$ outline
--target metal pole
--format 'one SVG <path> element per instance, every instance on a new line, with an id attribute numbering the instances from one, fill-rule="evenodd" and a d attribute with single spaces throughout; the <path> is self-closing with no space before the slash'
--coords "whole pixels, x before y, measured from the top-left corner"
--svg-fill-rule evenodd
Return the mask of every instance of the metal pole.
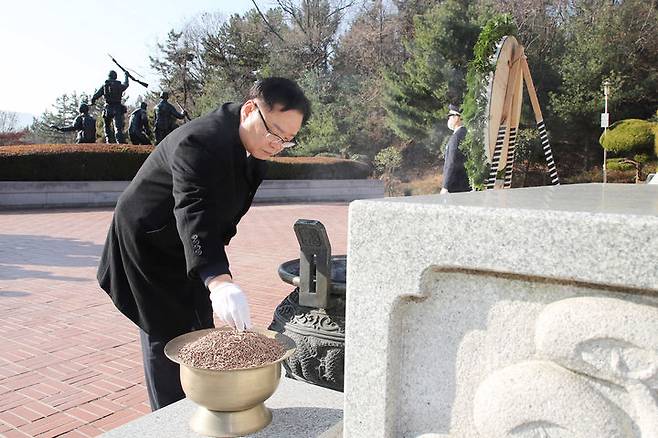
<path id="1" fill-rule="evenodd" d="M 608 115 L 608 102 L 609 84 L 607 80 L 603 83 L 604 87 L 604 91 L 605 105 L 604 113 Z M 603 184 L 607 184 L 607 169 L 606 165 L 607 161 L 607 151 L 604 147 L 603 164 Z M 607 122 L 604 128 L 604 139 L 607 133 L 607 127 L 608 123 Z"/>

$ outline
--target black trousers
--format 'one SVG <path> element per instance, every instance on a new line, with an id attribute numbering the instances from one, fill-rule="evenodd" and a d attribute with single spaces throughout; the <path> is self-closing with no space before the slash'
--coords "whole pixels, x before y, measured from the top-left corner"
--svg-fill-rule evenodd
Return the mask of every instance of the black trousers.
<path id="1" fill-rule="evenodd" d="M 149 334 L 140 329 L 140 339 L 142 350 L 145 378 L 151 409 L 155 411 L 186 397 L 181 386 L 179 365 L 166 357 L 164 353 L 164 347 L 174 337 L 165 337 Z M 194 324 L 190 327 L 190 331 L 214 327 L 212 308 L 196 312 Z"/>

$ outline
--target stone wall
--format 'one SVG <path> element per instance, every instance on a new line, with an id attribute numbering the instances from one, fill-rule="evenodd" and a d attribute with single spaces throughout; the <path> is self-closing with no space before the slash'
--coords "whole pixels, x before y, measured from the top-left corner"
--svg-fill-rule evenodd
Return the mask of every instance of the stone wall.
<path id="1" fill-rule="evenodd" d="M 124 181 L 73 181 L 69 182 L 0 182 L 0 209 L 79 207 L 90 207 L 113 206 L 128 183 Z M 257 192 L 253 202 L 348 202 L 357 199 L 364 199 L 384 197 L 384 183 L 379 180 L 264 180 Z"/>

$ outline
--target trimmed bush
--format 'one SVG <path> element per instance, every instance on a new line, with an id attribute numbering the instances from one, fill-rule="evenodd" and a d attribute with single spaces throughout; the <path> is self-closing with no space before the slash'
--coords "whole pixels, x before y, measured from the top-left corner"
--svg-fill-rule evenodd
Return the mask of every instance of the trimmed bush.
<path id="1" fill-rule="evenodd" d="M 270 160 L 266 179 L 278 180 L 293 179 L 367 179 L 372 169 L 368 164 L 356 161 L 338 158 L 322 157 L 275 157 Z"/>
<path id="2" fill-rule="evenodd" d="M 608 170 L 626 172 L 626 171 L 635 170 L 635 166 L 631 163 L 626 161 L 622 158 L 611 159 L 606 161 L 606 166 Z"/>
<path id="3" fill-rule="evenodd" d="M 0 180 L 7 181 L 94 181 L 131 180 L 137 171 L 153 149 L 153 146 L 146 146 L 98 144 L 43 144 L 39 145 L 20 145 L 0 147 Z"/>
<path id="4" fill-rule="evenodd" d="M 601 135 L 600 139 L 600 143 L 606 150 L 615 154 L 626 155 L 631 152 L 652 152 L 658 155 L 658 144 L 656 140 L 655 128 L 654 123 L 648 121 L 637 119 L 625 119 L 617 122 L 611 125 L 607 132 Z"/>
<path id="5" fill-rule="evenodd" d="M 44 144 L 42 145 L 17 145 L 0 147 L 0 180 L 5 181 L 122 181 L 131 180 L 153 149 L 153 146 L 144 146 L 105 144 Z M 279 157 L 271 159 L 266 179 L 366 179 L 370 173 L 370 168 L 367 164 L 345 159 L 314 157 Z"/>

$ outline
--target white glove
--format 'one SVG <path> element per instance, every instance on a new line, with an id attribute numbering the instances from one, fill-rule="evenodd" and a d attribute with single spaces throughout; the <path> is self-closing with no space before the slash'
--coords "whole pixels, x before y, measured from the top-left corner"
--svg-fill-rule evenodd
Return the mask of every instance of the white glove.
<path id="1" fill-rule="evenodd" d="M 231 282 L 222 282 L 217 285 L 210 286 L 210 299 L 212 303 L 213 310 L 223 322 L 241 331 L 252 327 L 249 304 L 246 296 L 239 286 Z"/>

